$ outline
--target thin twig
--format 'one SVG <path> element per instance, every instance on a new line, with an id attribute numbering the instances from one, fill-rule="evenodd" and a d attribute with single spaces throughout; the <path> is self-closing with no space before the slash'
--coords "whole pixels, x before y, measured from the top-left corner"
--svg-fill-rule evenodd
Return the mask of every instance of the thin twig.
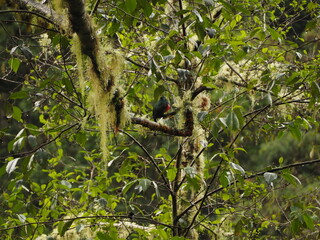
<path id="1" fill-rule="evenodd" d="M 320 159 L 317 159 L 313 160 L 302 162 L 291 164 L 281 167 L 279 167 L 263 171 L 244 177 L 245 180 L 254 178 L 262 175 L 267 172 L 278 172 L 282 170 L 303 166 L 319 163 L 320 163 Z M 181 212 L 177 217 L 180 218 L 193 208 L 195 206 L 202 201 L 203 201 L 203 198 L 202 198 L 198 200 L 189 205 L 189 207 L 188 207 Z M 218 192 L 222 191 L 222 190 L 231 186 L 238 182 L 238 180 L 234 180 L 234 181 L 230 183 L 225 187 L 222 186 L 206 194 L 206 197 L 208 197 Z"/>
<path id="2" fill-rule="evenodd" d="M 132 135 L 125 131 L 121 130 L 118 130 L 123 133 L 132 139 L 143 151 L 144 152 L 155 167 L 159 175 L 160 175 L 168 189 L 171 195 L 173 194 L 172 191 L 172 190 L 168 181 L 161 170 L 158 166 L 154 159 L 144 146 L 135 138 Z"/>
<path id="3" fill-rule="evenodd" d="M 34 11 L 25 10 L 21 10 L 21 9 L 19 10 L 2 10 L 1 9 L 0 14 L 7 13 L 25 13 L 35 15 L 43 19 L 57 27 L 59 26 L 59 25 L 49 18 L 45 16 L 44 15 Z M 45 12 L 49 9 L 42 9 L 42 13 L 48 15 L 48 12 Z M 40 5 L 42 5 L 38 3 L 36 4 L 40 7 L 37 7 L 37 10 L 41 10 L 41 9 Z M 22 1 L 26 3 L 28 2 L 32 2 L 33 1 L 28 1 L 24 0 L 26 1 Z M 54 17 L 54 15 L 51 16 Z"/>
<path id="4" fill-rule="evenodd" d="M 3 157 L 0 158 L 0 160 L 4 160 L 10 157 L 18 158 L 19 157 L 25 157 L 30 155 L 34 153 L 45 146 L 53 142 L 60 137 L 61 137 L 61 135 L 74 127 L 79 125 L 79 123 L 76 123 L 72 125 L 61 131 L 57 136 L 50 140 L 46 142 L 41 144 L 33 149 L 32 150 L 20 153 L 16 153 Z"/>

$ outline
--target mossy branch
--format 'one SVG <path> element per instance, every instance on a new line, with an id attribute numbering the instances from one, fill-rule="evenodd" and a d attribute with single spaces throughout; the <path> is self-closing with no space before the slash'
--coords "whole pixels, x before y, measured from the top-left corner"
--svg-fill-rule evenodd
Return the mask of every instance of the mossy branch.
<path id="1" fill-rule="evenodd" d="M 78 35 L 80 42 L 82 53 L 88 56 L 92 63 L 94 73 L 96 74 L 100 82 L 101 86 L 104 86 L 104 80 L 101 79 L 101 73 L 99 67 L 97 56 L 99 47 L 99 45 L 96 34 L 94 32 L 85 9 L 85 5 L 83 1 L 79 0 L 66 0 L 68 8 L 70 21 L 72 30 L 74 32 Z M 106 90 L 110 90 L 113 83 L 114 85 L 112 76 L 108 81 L 106 86 Z"/>
<path id="2" fill-rule="evenodd" d="M 62 25 L 62 21 L 58 14 L 54 11 L 45 5 L 33 0 L 20 0 L 19 3 L 19 5 L 23 6 L 27 6 L 27 7 L 35 10 L 36 11 L 23 10 L 21 9 L 17 10 L 13 10 L 1 11 L 2 13 L 7 12 L 11 12 L 26 13 L 35 15 L 45 20 L 49 23 L 53 24 L 54 26 L 58 28 Z"/>
<path id="3" fill-rule="evenodd" d="M 83 219 L 104 219 L 113 220 L 117 221 L 118 220 L 122 222 L 123 225 L 124 223 L 123 219 L 127 219 L 130 220 L 130 216 L 126 215 L 95 215 L 93 216 L 81 216 L 70 218 L 57 219 L 45 221 L 35 222 L 30 222 L 19 225 L 7 227 L 5 228 L 0 228 L 0 232 L 7 231 L 13 229 L 18 229 L 23 228 L 27 226 L 44 224 L 45 225 L 52 224 L 60 222 L 75 221 Z M 147 222 L 151 224 L 160 225 L 165 227 L 172 228 L 172 226 L 155 220 L 151 218 L 141 217 L 136 217 L 134 218 L 135 222 Z M 137 227 L 139 226 L 134 226 Z"/>
<path id="4" fill-rule="evenodd" d="M 184 129 L 178 129 L 163 125 L 147 119 L 145 119 L 134 117 L 131 118 L 131 122 L 134 124 L 138 124 L 148 128 L 151 130 L 153 130 L 161 132 L 166 133 L 173 136 L 184 136 L 182 137 L 192 136 L 193 130 L 194 121 L 193 119 L 193 115 L 191 111 L 191 110 L 186 109 L 185 114 L 186 120 L 184 125 Z"/>

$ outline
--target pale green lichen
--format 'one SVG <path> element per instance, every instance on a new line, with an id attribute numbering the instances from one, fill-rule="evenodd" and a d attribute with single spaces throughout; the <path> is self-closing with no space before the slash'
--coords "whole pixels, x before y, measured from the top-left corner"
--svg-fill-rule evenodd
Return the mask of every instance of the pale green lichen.
<path id="1" fill-rule="evenodd" d="M 119 118 L 120 118 L 120 126 L 116 126 L 117 113 L 113 101 L 115 91 L 118 91 L 120 97 L 124 94 L 118 83 L 120 79 L 123 68 L 123 57 L 119 54 L 112 51 L 109 46 L 99 48 L 97 51 L 96 56 L 99 73 L 99 76 L 88 58 L 84 58 L 81 49 L 81 44 L 76 34 L 73 39 L 74 43 L 72 50 L 76 56 L 81 93 L 85 94 L 86 89 L 89 89 L 88 100 L 89 108 L 95 115 L 97 119 L 100 131 L 100 145 L 103 157 L 103 159 L 107 161 L 109 153 L 108 146 L 108 136 L 118 127 L 123 127 L 128 122 L 129 116 L 127 106 L 125 99 L 122 99 L 123 105 Z M 107 87 L 111 81 L 113 84 L 108 90 Z"/>

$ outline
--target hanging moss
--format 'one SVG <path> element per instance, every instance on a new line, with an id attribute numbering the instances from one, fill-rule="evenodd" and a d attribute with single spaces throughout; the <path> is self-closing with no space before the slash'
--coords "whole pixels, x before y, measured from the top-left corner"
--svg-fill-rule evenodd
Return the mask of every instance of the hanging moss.
<path id="1" fill-rule="evenodd" d="M 73 51 L 76 56 L 81 92 L 85 96 L 86 88 L 90 89 L 88 96 L 88 101 L 89 107 L 97 119 L 100 131 L 100 145 L 104 160 L 108 159 L 108 131 L 112 131 L 117 132 L 119 128 L 124 126 L 127 121 L 128 117 L 125 98 L 123 100 L 123 92 L 118 83 L 122 73 L 124 60 L 121 55 L 116 53 L 109 45 L 102 46 L 100 40 L 96 34 L 91 19 L 86 12 L 84 2 L 76 0 L 67 1 L 71 29 L 75 33 L 73 38 L 74 42 Z M 59 6 L 59 1 L 55 4 Z"/>
<path id="2" fill-rule="evenodd" d="M 78 37 L 75 33 L 73 36 L 73 41 L 72 50 L 76 57 L 77 66 L 79 83 L 81 91 L 81 94 L 84 95 L 85 93 L 85 89 L 86 83 L 84 74 L 85 68 L 84 70 L 83 56 L 81 50 L 80 42 Z"/>

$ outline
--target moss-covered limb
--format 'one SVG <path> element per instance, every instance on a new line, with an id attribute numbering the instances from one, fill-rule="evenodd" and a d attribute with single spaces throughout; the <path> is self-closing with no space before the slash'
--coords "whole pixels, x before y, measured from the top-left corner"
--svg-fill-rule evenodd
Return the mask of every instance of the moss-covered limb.
<path id="1" fill-rule="evenodd" d="M 117 133 L 119 129 L 121 123 L 122 115 L 122 111 L 124 107 L 124 103 L 123 99 L 120 95 L 120 94 L 119 90 L 116 90 L 112 99 L 113 107 L 114 105 L 116 115 L 115 118 L 115 132 Z"/>
<path id="2" fill-rule="evenodd" d="M 201 92 L 205 91 L 214 90 L 214 88 L 207 87 L 203 85 L 202 85 L 196 89 L 192 92 L 191 100 L 194 100 Z"/>
<path id="3" fill-rule="evenodd" d="M 26 10 L 16 10 L 14 11 L 26 12 L 34 14 L 50 23 L 54 25 L 58 28 L 63 25 L 62 22 L 62 18 L 60 18 L 58 14 L 53 10 L 47 6 L 36 1 L 32 0 L 19 0 L 18 3 L 21 6 L 23 6 L 33 10 L 35 10 L 31 12 Z"/>
<path id="4" fill-rule="evenodd" d="M 66 0 L 68 8 L 70 21 L 72 30 L 78 35 L 81 43 L 82 52 L 91 58 L 91 59 L 94 64 L 97 63 L 96 56 L 98 48 L 98 43 L 96 35 L 93 30 L 90 22 L 85 10 L 85 6 L 83 1 L 79 0 Z"/>
<path id="5" fill-rule="evenodd" d="M 46 221 L 38 222 L 30 222 L 19 225 L 6 227 L 7 228 L 2 228 L 1 227 L 0 232 L 3 232 L 12 229 L 18 229 L 33 225 L 40 225 L 44 224 L 45 225 L 52 224 L 60 222 L 75 221 L 83 219 L 97 219 L 97 220 L 105 219 L 116 220 L 114 221 L 120 220 L 122 226 L 131 227 L 139 229 L 148 230 L 153 230 L 155 226 L 151 226 L 139 225 L 134 222 L 149 223 L 155 225 L 163 226 L 168 228 L 172 228 L 172 226 L 158 221 L 151 218 L 141 217 L 136 217 L 134 218 L 135 222 L 130 221 L 126 221 L 126 219 L 130 219 L 131 218 L 127 215 L 94 215 L 92 216 L 80 216 L 69 218 L 68 217 L 59 219 L 55 219 Z M 114 223 L 114 226 L 118 227 L 119 225 L 118 223 Z"/>
<path id="6" fill-rule="evenodd" d="M 99 46 L 95 32 L 93 31 L 91 23 L 85 9 L 85 5 L 83 1 L 79 0 L 66 0 L 67 6 L 68 6 L 69 16 L 70 21 L 72 30 L 74 32 L 78 35 L 80 42 L 82 52 L 90 58 L 93 66 L 93 69 L 98 78 L 101 78 L 101 73 L 99 69 L 99 66 L 97 57 Z"/>
<path id="7" fill-rule="evenodd" d="M 74 53 L 77 55 L 77 59 L 79 72 L 80 80 L 85 78 L 89 79 L 89 83 L 91 86 L 91 90 L 89 94 L 89 102 L 98 120 L 101 133 L 101 146 L 103 154 L 103 158 L 107 160 L 107 131 L 112 127 L 116 133 L 120 126 L 124 126 L 128 118 L 126 108 L 126 102 L 121 87 L 118 82 L 121 76 L 123 63 L 124 60 L 121 55 L 116 53 L 110 46 L 102 44 L 96 34 L 94 26 L 90 17 L 86 11 L 85 4 L 82 0 L 65 0 L 68 9 L 71 28 L 74 33 L 74 44 L 78 46 L 73 49 Z M 84 54 L 89 58 L 82 58 Z M 85 85 L 85 82 L 80 85 Z"/>
<path id="8" fill-rule="evenodd" d="M 174 136 L 184 136 L 182 137 L 192 136 L 193 130 L 193 115 L 191 111 L 192 110 L 186 110 L 185 114 L 186 116 L 186 121 L 183 129 L 178 129 L 169 127 L 165 125 L 162 125 L 153 121 L 151 121 L 147 119 L 145 119 L 134 117 L 131 118 L 131 122 L 134 124 L 138 124 L 148 128 L 151 130 L 159 131 Z"/>

